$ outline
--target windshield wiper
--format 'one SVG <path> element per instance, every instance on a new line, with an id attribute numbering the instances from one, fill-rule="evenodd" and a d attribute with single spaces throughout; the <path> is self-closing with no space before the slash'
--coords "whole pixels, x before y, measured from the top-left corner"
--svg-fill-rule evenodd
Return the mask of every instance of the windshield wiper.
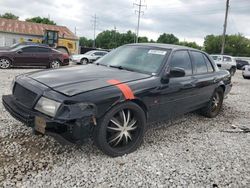
<path id="1" fill-rule="evenodd" d="M 116 68 L 121 70 L 125 70 L 135 72 L 134 70 L 126 67 L 124 67 L 120 65 L 119 66 L 117 65 L 109 65 L 109 67 Z"/>
<path id="2" fill-rule="evenodd" d="M 107 66 L 107 65 L 99 63 L 93 63 L 96 65 Z"/>

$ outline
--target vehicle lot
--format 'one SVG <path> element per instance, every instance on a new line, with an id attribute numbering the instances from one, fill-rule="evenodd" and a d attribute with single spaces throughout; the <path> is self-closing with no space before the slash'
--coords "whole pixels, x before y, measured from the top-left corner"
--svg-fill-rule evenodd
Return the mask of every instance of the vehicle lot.
<path id="1" fill-rule="evenodd" d="M 87 143 L 82 146 L 62 146 L 56 142 L 53 138 L 46 136 L 43 137 L 32 135 L 31 130 L 12 118 L 3 108 L 2 103 L 0 105 L 0 187 L 4 186 L 8 187 L 12 185 L 28 187 L 37 187 L 41 186 L 56 187 L 60 186 L 69 187 L 75 186 L 102 187 L 106 187 L 110 186 L 117 187 L 134 187 L 143 186 L 154 187 L 179 186 L 184 187 L 188 186 L 195 187 L 250 187 L 250 133 L 245 133 L 225 132 L 232 130 L 232 125 L 239 126 L 250 126 L 250 80 L 244 80 L 239 70 L 233 78 L 233 88 L 227 99 L 224 102 L 224 106 L 222 111 L 218 117 L 214 119 L 209 119 L 194 113 L 188 114 L 171 122 L 160 122 L 147 132 L 144 143 L 138 150 L 131 154 L 121 157 L 115 158 L 111 158 L 103 154 L 93 146 L 91 142 Z M 9 93 L 11 82 L 15 75 L 25 72 L 34 71 L 30 69 L 14 69 L 12 70 L 0 70 L 1 85 L 0 86 L 0 95 Z"/>

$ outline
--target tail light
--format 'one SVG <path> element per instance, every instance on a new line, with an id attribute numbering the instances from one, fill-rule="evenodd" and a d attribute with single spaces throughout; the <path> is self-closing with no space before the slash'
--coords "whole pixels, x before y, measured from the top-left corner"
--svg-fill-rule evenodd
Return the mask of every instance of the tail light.
<path id="1" fill-rule="evenodd" d="M 69 55 L 65 53 L 63 55 L 63 59 L 68 59 L 69 57 Z"/>

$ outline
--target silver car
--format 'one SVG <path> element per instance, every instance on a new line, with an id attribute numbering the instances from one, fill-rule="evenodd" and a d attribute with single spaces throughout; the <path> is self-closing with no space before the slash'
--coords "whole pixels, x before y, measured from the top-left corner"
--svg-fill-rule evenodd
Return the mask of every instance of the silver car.
<path id="1" fill-rule="evenodd" d="M 221 55 L 211 54 L 213 55 L 209 55 L 213 58 L 214 61 L 220 69 L 224 69 L 229 71 L 231 75 L 234 75 L 236 71 L 236 61 L 234 57 L 226 55 Z"/>
<path id="2" fill-rule="evenodd" d="M 84 54 L 73 55 L 70 57 L 71 61 L 77 64 L 85 64 L 92 63 L 96 60 L 105 55 L 109 52 L 106 51 L 94 50 L 90 50 L 92 51 L 89 51 Z"/>

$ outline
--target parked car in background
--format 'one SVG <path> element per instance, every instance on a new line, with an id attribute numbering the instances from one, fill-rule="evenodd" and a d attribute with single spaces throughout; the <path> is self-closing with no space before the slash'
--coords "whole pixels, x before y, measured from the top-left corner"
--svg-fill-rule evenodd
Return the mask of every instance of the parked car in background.
<path id="1" fill-rule="evenodd" d="M 27 125 L 33 128 L 37 133 L 53 135 L 57 138 L 63 138 L 75 143 L 82 143 L 84 139 L 92 138 L 99 149 L 111 156 L 120 156 L 134 151 L 141 145 L 148 124 L 158 121 L 169 120 L 175 117 L 198 109 L 202 115 L 211 118 L 216 117 L 220 112 L 224 98 L 230 91 L 232 86 L 230 72 L 218 69 L 207 53 L 187 47 L 173 45 L 150 43 L 144 44 L 133 44 L 121 46 L 98 60 L 94 63 L 76 67 L 30 73 L 16 77 L 11 94 L 2 96 L 3 104 L 10 114 Z"/>
<path id="2" fill-rule="evenodd" d="M 242 74 L 243 78 L 248 79 L 246 78 L 250 78 L 250 65 L 245 65 L 242 69 Z"/>
<path id="3" fill-rule="evenodd" d="M 211 54 L 213 55 L 209 55 L 213 58 L 214 61 L 220 69 L 228 70 L 232 76 L 235 74 L 236 70 L 236 61 L 234 57 L 226 55 L 217 55 Z"/>
<path id="4" fill-rule="evenodd" d="M 0 50 L 0 68 L 5 69 L 12 67 L 29 67 L 40 66 L 38 67 L 44 66 L 48 68 L 57 68 L 61 66 L 64 66 L 69 64 L 69 58 L 68 54 L 64 54 L 59 51 L 56 50 L 44 45 L 39 45 L 20 44 L 8 49 L 4 49 Z"/>
<path id="5" fill-rule="evenodd" d="M 240 60 L 236 59 L 236 63 L 237 69 L 242 70 L 242 69 L 245 65 L 249 65 L 248 61 L 242 60 Z"/>
<path id="6" fill-rule="evenodd" d="M 80 64 L 85 64 L 92 63 L 101 57 L 107 54 L 108 52 L 106 51 L 96 50 L 93 50 L 89 51 L 83 54 L 73 55 L 69 59 L 75 63 Z"/>

